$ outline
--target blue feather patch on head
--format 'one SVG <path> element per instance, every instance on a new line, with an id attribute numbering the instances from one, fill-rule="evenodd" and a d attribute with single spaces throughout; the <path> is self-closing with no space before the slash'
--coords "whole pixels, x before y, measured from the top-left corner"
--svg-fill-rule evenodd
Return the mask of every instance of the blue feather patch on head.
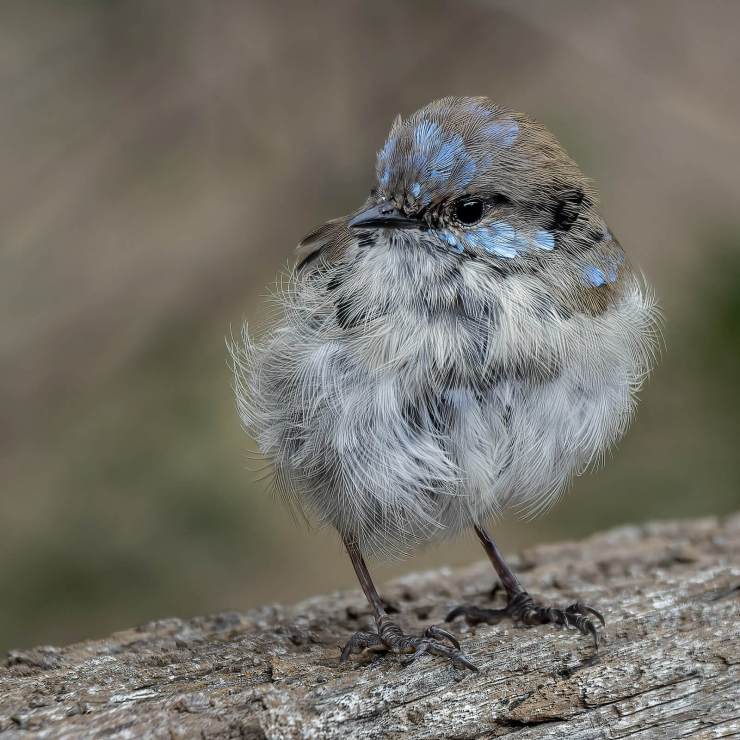
<path id="1" fill-rule="evenodd" d="M 422 180 L 427 179 L 432 180 L 436 186 L 448 185 L 452 180 L 459 187 L 465 187 L 474 177 L 476 170 L 476 163 L 466 150 L 462 136 L 457 134 L 446 135 L 440 125 L 432 121 L 423 120 L 413 129 L 413 148 L 408 164 L 409 170 L 417 173 Z"/>
<path id="2" fill-rule="evenodd" d="M 525 236 L 516 231 L 512 225 L 507 222 L 497 221 L 489 226 L 470 230 L 463 237 L 470 248 L 477 248 L 498 256 L 506 258 L 515 258 L 529 245 Z"/>
<path id="3" fill-rule="evenodd" d="M 458 135 L 454 135 L 442 139 L 436 153 L 429 160 L 430 175 L 434 180 L 449 182 L 455 169 L 459 169 L 459 176 L 454 179 L 459 187 L 463 187 L 468 184 L 475 172 L 475 165 L 472 159 L 466 152 L 462 138 Z"/>
<path id="4" fill-rule="evenodd" d="M 517 250 L 509 246 L 498 244 L 494 242 L 494 243 L 486 247 L 486 251 L 501 257 L 508 258 L 514 258 L 520 255 Z"/>
<path id="5" fill-rule="evenodd" d="M 414 139 L 416 147 L 422 151 L 429 151 L 436 146 L 442 135 L 441 127 L 437 123 L 424 119 L 414 128 Z"/>
<path id="6" fill-rule="evenodd" d="M 433 170 L 441 170 L 448 171 L 452 169 L 458 158 L 465 155 L 465 149 L 461 137 L 457 135 L 443 140 L 436 154 L 430 163 Z"/>
<path id="7" fill-rule="evenodd" d="M 467 246 L 472 249 L 484 249 L 484 237 L 481 231 L 477 230 L 469 230 L 468 232 L 463 234 L 462 238 L 466 245 Z"/>
<path id="8" fill-rule="evenodd" d="M 517 122 L 512 120 L 506 120 L 502 121 L 495 121 L 485 125 L 483 129 L 483 134 L 492 139 L 498 144 L 507 148 L 512 146 L 518 137 L 519 131 L 519 126 Z"/>
<path id="9" fill-rule="evenodd" d="M 506 222 L 496 221 L 491 225 L 492 239 L 486 249 L 500 256 L 510 258 L 517 257 L 521 249 L 526 249 L 527 245 L 526 239 L 515 230 L 513 226 Z"/>
<path id="10" fill-rule="evenodd" d="M 416 125 L 411 133 L 410 151 L 405 154 L 403 160 L 399 159 L 400 150 L 397 135 L 389 137 L 378 156 L 379 183 L 386 188 L 394 177 L 403 174 L 417 177 L 408 190 L 414 197 L 418 198 L 423 195 L 422 201 L 428 206 L 434 196 L 427 191 L 452 186 L 460 188 L 466 187 L 473 179 L 477 170 L 476 160 L 467 152 L 462 135 L 456 134 L 447 134 L 439 124 L 424 118 Z"/>
<path id="11" fill-rule="evenodd" d="M 472 115 L 483 117 L 489 117 L 492 113 L 490 109 L 484 105 L 477 101 L 473 100 L 468 100 L 465 104 L 465 109 Z"/>
<path id="12" fill-rule="evenodd" d="M 465 156 L 465 161 L 456 179 L 459 187 L 464 187 L 468 185 L 473 178 L 477 169 L 476 165 L 472 158 L 466 155 Z"/>
<path id="13" fill-rule="evenodd" d="M 464 247 L 460 244 L 454 234 L 448 230 L 446 230 L 441 233 L 447 243 L 455 252 L 460 253 L 464 252 Z"/>
<path id="14" fill-rule="evenodd" d="M 390 161 L 395 151 L 397 144 L 396 136 L 391 136 L 386 141 L 383 147 L 378 154 L 378 163 L 383 166 L 382 172 L 379 178 L 379 181 L 382 186 L 387 186 L 390 180 L 391 175 L 390 166 Z"/>
<path id="15" fill-rule="evenodd" d="M 491 229 L 493 230 L 493 234 L 499 241 L 513 241 L 516 236 L 516 231 L 512 225 L 507 222 L 501 221 L 496 221 L 491 224 Z"/>
<path id="16" fill-rule="evenodd" d="M 385 143 L 378 155 L 378 158 L 381 163 L 387 163 L 391 158 L 396 146 L 396 137 L 394 136 L 388 138 Z"/>

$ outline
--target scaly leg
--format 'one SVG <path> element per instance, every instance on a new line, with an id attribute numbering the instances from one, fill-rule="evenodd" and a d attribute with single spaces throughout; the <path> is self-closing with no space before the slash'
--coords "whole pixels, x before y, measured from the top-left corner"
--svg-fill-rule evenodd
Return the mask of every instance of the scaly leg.
<path id="1" fill-rule="evenodd" d="M 387 614 L 367 568 L 365 561 L 356 544 L 348 538 L 344 538 L 344 543 L 360 584 L 374 612 L 377 632 L 358 632 L 353 635 L 342 650 L 340 661 L 345 662 L 352 653 L 365 651 L 378 652 L 391 652 L 408 655 L 404 662 L 409 663 L 421 655 L 428 653 L 447 658 L 457 667 L 478 671 L 477 667 L 459 650 L 459 642 L 451 633 L 437 626 L 429 626 L 421 636 L 406 635 L 398 625 L 393 622 Z"/>
<path id="2" fill-rule="evenodd" d="M 584 634 L 590 634 L 597 649 L 599 641 L 599 633 L 595 624 L 591 617 L 595 617 L 603 627 L 605 623 L 603 616 L 596 610 L 579 602 L 573 604 L 564 609 L 545 606 L 536 603 L 522 586 L 503 558 L 491 537 L 482 527 L 476 525 L 475 530 L 507 594 L 507 604 L 505 608 L 499 609 L 482 608 L 472 605 L 462 605 L 455 608 L 446 616 L 447 623 L 462 615 L 470 625 L 474 625 L 483 622 L 493 624 L 506 617 L 530 626 L 550 623 L 570 627 L 574 627 Z"/>

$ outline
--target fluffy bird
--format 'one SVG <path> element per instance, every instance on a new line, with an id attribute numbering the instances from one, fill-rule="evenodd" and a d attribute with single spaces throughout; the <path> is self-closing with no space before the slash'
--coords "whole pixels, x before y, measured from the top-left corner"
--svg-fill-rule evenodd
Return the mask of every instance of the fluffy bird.
<path id="1" fill-rule="evenodd" d="M 464 616 L 469 623 L 494 622 L 507 617 L 526 625 L 550 623 L 573 627 L 597 641 L 605 620 L 596 610 L 579 602 L 562 609 L 535 602 L 510 570 L 484 525 L 508 509 L 530 516 L 546 510 L 572 481 L 623 436 L 635 409 L 637 393 L 653 363 L 657 332 L 655 300 L 600 214 L 594 189 L 549 131 L 535 120 L 482 98 L 449 97 L 431 103 L 404 120 L 398 116 L 376 160 L 377 183 L 358 212 L 322 224 L 299 244 L 297 265 L 277 291 L 282 315 L 274 327 L 254 342 L 245 329 L 232 351 L 238 409 L 244 425 L 274 467 L 277 490 L 339 532 L 375 617 L 376 632 L 358 632 L 347 643 L 340 658 L 365 650 L 404 654 L 405 663 L 426 652 L 441 656 L 462 668 L 476 669 L 451 632 L 434 625 L 417 635 L 407 634 L 389 617 L 368 571 L 364 556 L 399 557 L 431 539 L 472 527 L 491 561 L 508 598 L 504 609 L 459 605 L 446 619 Z"/>

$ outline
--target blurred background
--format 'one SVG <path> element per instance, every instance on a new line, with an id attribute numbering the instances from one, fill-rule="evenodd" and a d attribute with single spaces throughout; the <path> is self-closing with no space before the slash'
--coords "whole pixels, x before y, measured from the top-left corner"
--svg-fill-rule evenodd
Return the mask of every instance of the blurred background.
<path id="1" fill-rule="evenodd" d="M 82 639 L 166 615 L 185 616 L 302 597 L 325 590 L 356 586 L 335 535 L 304 531 L 271 499 L 266 482 L 259 481 L 234 409 L 224 339 L 246 319 L 258 325 L 269 287 L 306 231 L 362 203 L 373 179 L 374 157 L 393 118 L 442 95 L 483 95 L 536 116 L 551 128 L 599 187 L 610 226 L 655 286 L 666 315 L 666 355 L 643 395 L 638 421 L 605 470 L 580 478 L 571 495 L 545 517 L 529 524 L 505 519 L 494 531 L 508 551 L 544 541 L 582 536 L 606 526 L 657 518 L 727 513 L 740 505 L 740 93 L 738 89 L 740 2 L 476 1 L 337 2 L 52 0 L 2 3 L 0 16 L 0 649 Z M 475 560 L 482 555 L 469 538 L 433 547 L 408 562 L 374 567 L 380 582 L 403 570 Z"/>

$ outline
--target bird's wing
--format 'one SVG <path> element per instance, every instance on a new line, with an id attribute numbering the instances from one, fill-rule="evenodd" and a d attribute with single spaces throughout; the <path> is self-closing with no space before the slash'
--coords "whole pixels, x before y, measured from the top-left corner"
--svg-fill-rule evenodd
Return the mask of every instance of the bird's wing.
<path id="1" fill-rule="evenodd" d="M 319 256 L 324 265 L 335 263 L 340 260 L 353 236 L 348 226 L 348 220 L 346 216 L 326 222 L 309 233 L 299 244 L 296 251 L 297 257 L 296 269 L 300 271 L 314 262 Z"/>

